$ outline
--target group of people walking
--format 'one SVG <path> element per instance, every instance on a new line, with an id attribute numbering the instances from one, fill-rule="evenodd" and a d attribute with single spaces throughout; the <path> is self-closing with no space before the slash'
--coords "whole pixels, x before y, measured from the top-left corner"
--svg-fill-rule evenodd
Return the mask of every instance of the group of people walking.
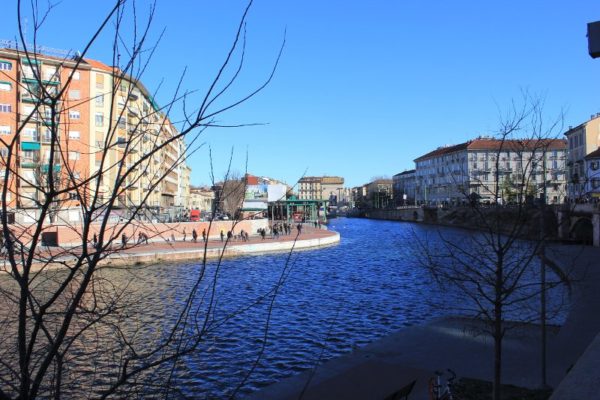
<path id="1" fill-rule="evenodd" d="M 292 235 L 293 226 L 291 223 L 283 222 L 278 222 L 269 227 L 269 233 L 273 239 L 277 239 L 282 235 Z M 228 241 L 239 240 L 246 242 L 250 240 L 250 236 L 248 232 L 242 229 L 239 234 L 235 234 L 233 230 L 225 231 L 221 230 L 219 235 L 221 242 L 224 242 L 226 237 Z M 149 238 L 147 234 L 143 232 L 138 232 L 137 244 L 149 244 Z M 130 239 L 125 233 L 122 233 L 121 238 L 121 245 L 124 249 L 126 247 Z M 199 236 L 198 231 L 194 228 L 191 233 L 191 242 L 198 242 Z M 267 236 L 267 232 L 266 228 L 259 228 L 257 231 L 263 241 Z M 209 239 L 205 228 L 203 229 L 201 233 L 201 238 L 204 243 Z M 98 237 L 94 232 L 92 243 L 95 248 L 98 244 Z M 174 233 L 171 233 L 170 238 L 164 239 L 168 242 L 175 242 L 176 240 Z M 296 227 L 298 235 L 300 235 L 302 231 L 302 223 L 298 223 Z M 187 232 L 185 227 L 182 232 L 183 236 L 182 241 L 187 241 Z M 315 227 L 320 227 L 320 223 L 315 222 Z"/>

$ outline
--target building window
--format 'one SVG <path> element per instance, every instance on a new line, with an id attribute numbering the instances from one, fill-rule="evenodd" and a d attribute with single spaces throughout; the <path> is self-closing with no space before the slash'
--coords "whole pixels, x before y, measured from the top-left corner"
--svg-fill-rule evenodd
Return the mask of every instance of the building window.
<path id="1" fill-rule="evenodd" d="M 9 82 L 0 81 L 0 91 L 11 91 L 12 87 L 11 83 Z"/>
<path id="2" fill-rule="evenodd" d="M 99 73 L 97 73 L 96 76 L 96 88 L 101 89 L 104 87 L 104 75 Z"/>
<path id="3" fill-rule="evenodd" d="M 103 113 L 96 113 L 95 116 L 95 126 L 98 127 L 102 127 L 103 125 Z"/>
<path id="4" fill-rule="evenodd" d="M 80 153 L 75 151 L 69 151 L 69 160 L 71 160 L 75 161 L 80 159 Z"/>
<path id="5" fill-rule="evenodd" d="M 96 97 L 95 102 L 96 106 L 101 107 L 105 106 L 104 105 L 104 95 L 100 95 Z"/>
<path id="6" fill-rule="evenodd" d="M 0 61 L 0 70 L 3 70 L 8 71 L 12 70 L 12 63 L 11 63 L 7 61 Z"/>
<path id="7" fill-rule="evenodd" d="M 12 106 L 9 104 L 0 104 L 0 112 L 4 113 L 8 113 L 12 112 Z"/>
<path id="8" fill-rule="evenodd" d="M 80 132 L 78 131 L 69 131 L 69 138 L 71 139 L 75 139 L 79 140 L 80 138 Z"/>
<path id="9" fill-rule="evenodd" d="M 69 111 L 69 118 L 72 119 L 80 119 L 80 113 L 79 111 L 71 110 L 73 111 Z"/>
<path id="10" fill-rule="evenodd" d="M 72 75 L 72 79 L 75 80 L 80 80 L 80 72 L 78 71 L 74 71 Z"/>
<path id="11" fill-rule="evenodd" d="M 77 89 L 73 89 L 69 91 L 69 99 L 72 99 L 77 100 L 81 98 L 80 92 L 81 91 Z"/>
<path id="12" fill-rule="evenodd" d="M 26 127 L 25 129 L 24 127 L 23 133 L 24 139 L 28 139 L 34 141 L 38 141 L 38 133 L 36 128 Z"/>
<path id="13" fill-rule="evenodd" d="M 0 135 L 7 135 L 11 134 L 11 127 L 9 126 L 0 126 Z"/>

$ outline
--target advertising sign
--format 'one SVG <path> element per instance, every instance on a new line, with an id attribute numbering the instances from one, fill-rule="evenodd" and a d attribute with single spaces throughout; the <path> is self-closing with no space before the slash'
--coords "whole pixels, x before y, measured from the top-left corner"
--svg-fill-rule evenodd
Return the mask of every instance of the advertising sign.
<path id="1" fill-rule="evenodd" d="M 245 198 L 246 201 L 268 201 L 268 185 L 249 185 L 246 187 Z"/>
<path id="2" fill-rule="evenodd" d="M 285 201 L 286 199 L 287 186 L 282 184 L 271 184 L 273 185 L 268 185 L 268 200 L 269 202 L 280 201 Z"/>

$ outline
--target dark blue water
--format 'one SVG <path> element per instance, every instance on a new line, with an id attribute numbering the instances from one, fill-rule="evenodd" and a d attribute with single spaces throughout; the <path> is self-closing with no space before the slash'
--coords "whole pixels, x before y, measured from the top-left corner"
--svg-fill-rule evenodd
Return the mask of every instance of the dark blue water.
<path id="1" fill-rule="evenodd" d="M 341 244 L 321 249 L 284 254 L 238 258 L 224 261 L 218 274 L 215 297 L 217 301 L 214 311 L 215 319 L 224 318 L 239 311 L 276 286 L 283 273 L 285 281 L 279 288 L 271 313 L 266 346 L 259 363 L 240 392 L 240 396 L 312 367 L 325 360 L 346 353 L 404 327 L 422 323 L 447 313 L 454 300 L 451 296 L 440 291 L 415 257 L 415 238 L 436 233 L 432 227 L 404 223 L 340 218 L 331 221 L 329 228 L 341 234 Z M 212 330 L 202 351 L 187 358 L 177 372 L 177 382 L 187 394 L 195 396 L 224 397 L 243 380 L 261 350 L 270 297 L 267 300 L 244 311 Z M 183 296 L 197 272 L 197 264 L 140 267 L 135 273 L 139 295 L 155 310 L 146 319 L 169 318 L 169 311 L 184 299 L 177 299 L 178 293 Z M 209 269 L 210 281 L 214 275 L 214 267 Z M 462 235 L 459 230 L 452 233 Z"/>
<path id="2" fill-rule="evenodd" d="M 436 317 L 463 312 L 470 304 L 455 291 L 439 288 L 423 264 L 422 245 L 426 244 L 435 250 L 440 244 L 440 228 L 408 223 L 339 218 L 331 221 L 329 228 L 341 233 L 341 244 L 328 248 L 284 254 L 248 257 L 226 260 L 220 265 L 213 262 L 207 267 L 197 294 L 192 300 L 196 326 L 206 323 L 200 348 L 192 354 L 182 358 L 175 368 L 172 383 L 180 392 L 171 392 L 174 397 L 180 395 L 195 398 L 221 398 L 230 396 L 238 385 L 244 384 L 235 397 L 242 397 L 260 388 L 310 368 L 328 359 L 346 353 L 404 327 L 424 323 Z M 103 271 L 101 275 L 128 295 L 123 300 L 131 303 L 122 316 L 122 329 L 136 344 L 164 337 L 167 328 L 173 324 L 186 301 L 188 293 L 202 271 L 201 262 L 184 264 L 160 265 Z M 116 334 L 108 324 L 103 332 L 106 356 L 96 349 L 93 354 L 97 359 L 119 353 L 118 346 L 110 341 Z M 461 246 L 467 246 L 472 233 L 460 230 L 442 228 L 443 235 Z M 77 372 L 82 376 L 107 368 L 110 362 L 101 365 L 99 360 L 95 366 L 83 361 Z M 154 390 L 146 386 L 143 390 L 146 396 Z"/>

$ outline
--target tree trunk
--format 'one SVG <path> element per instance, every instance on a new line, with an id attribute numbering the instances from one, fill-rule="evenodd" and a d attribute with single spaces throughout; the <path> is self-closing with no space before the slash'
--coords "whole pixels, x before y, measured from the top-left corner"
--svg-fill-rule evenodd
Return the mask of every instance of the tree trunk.
<path id="1" fill-rule="evenodd" d="M 493 339 L 494 337 L 494 370 L 493 393 L 493 400 L 500 400 L 501 390 L 502 355 L 503 323 L 502 319 L 503 317 L 503 301 L 502 297 L 503 291 L 503 258 L 504 260 L 503 254 L 498 254 L 498 261 L 496 266 L 495 287 L 494 316 Z"/>
<path id="2" fill-rule="evenodd" d="M 498 329 L 502 330 L 501 329 L 501 320 L 495 321 L 494 336 L 494 370 L 493 393 L 493 400 L 500 400 L 501 390 L 501 377 L 502 355 L 502 341 L 501 330 L 498 336 Z"/>

